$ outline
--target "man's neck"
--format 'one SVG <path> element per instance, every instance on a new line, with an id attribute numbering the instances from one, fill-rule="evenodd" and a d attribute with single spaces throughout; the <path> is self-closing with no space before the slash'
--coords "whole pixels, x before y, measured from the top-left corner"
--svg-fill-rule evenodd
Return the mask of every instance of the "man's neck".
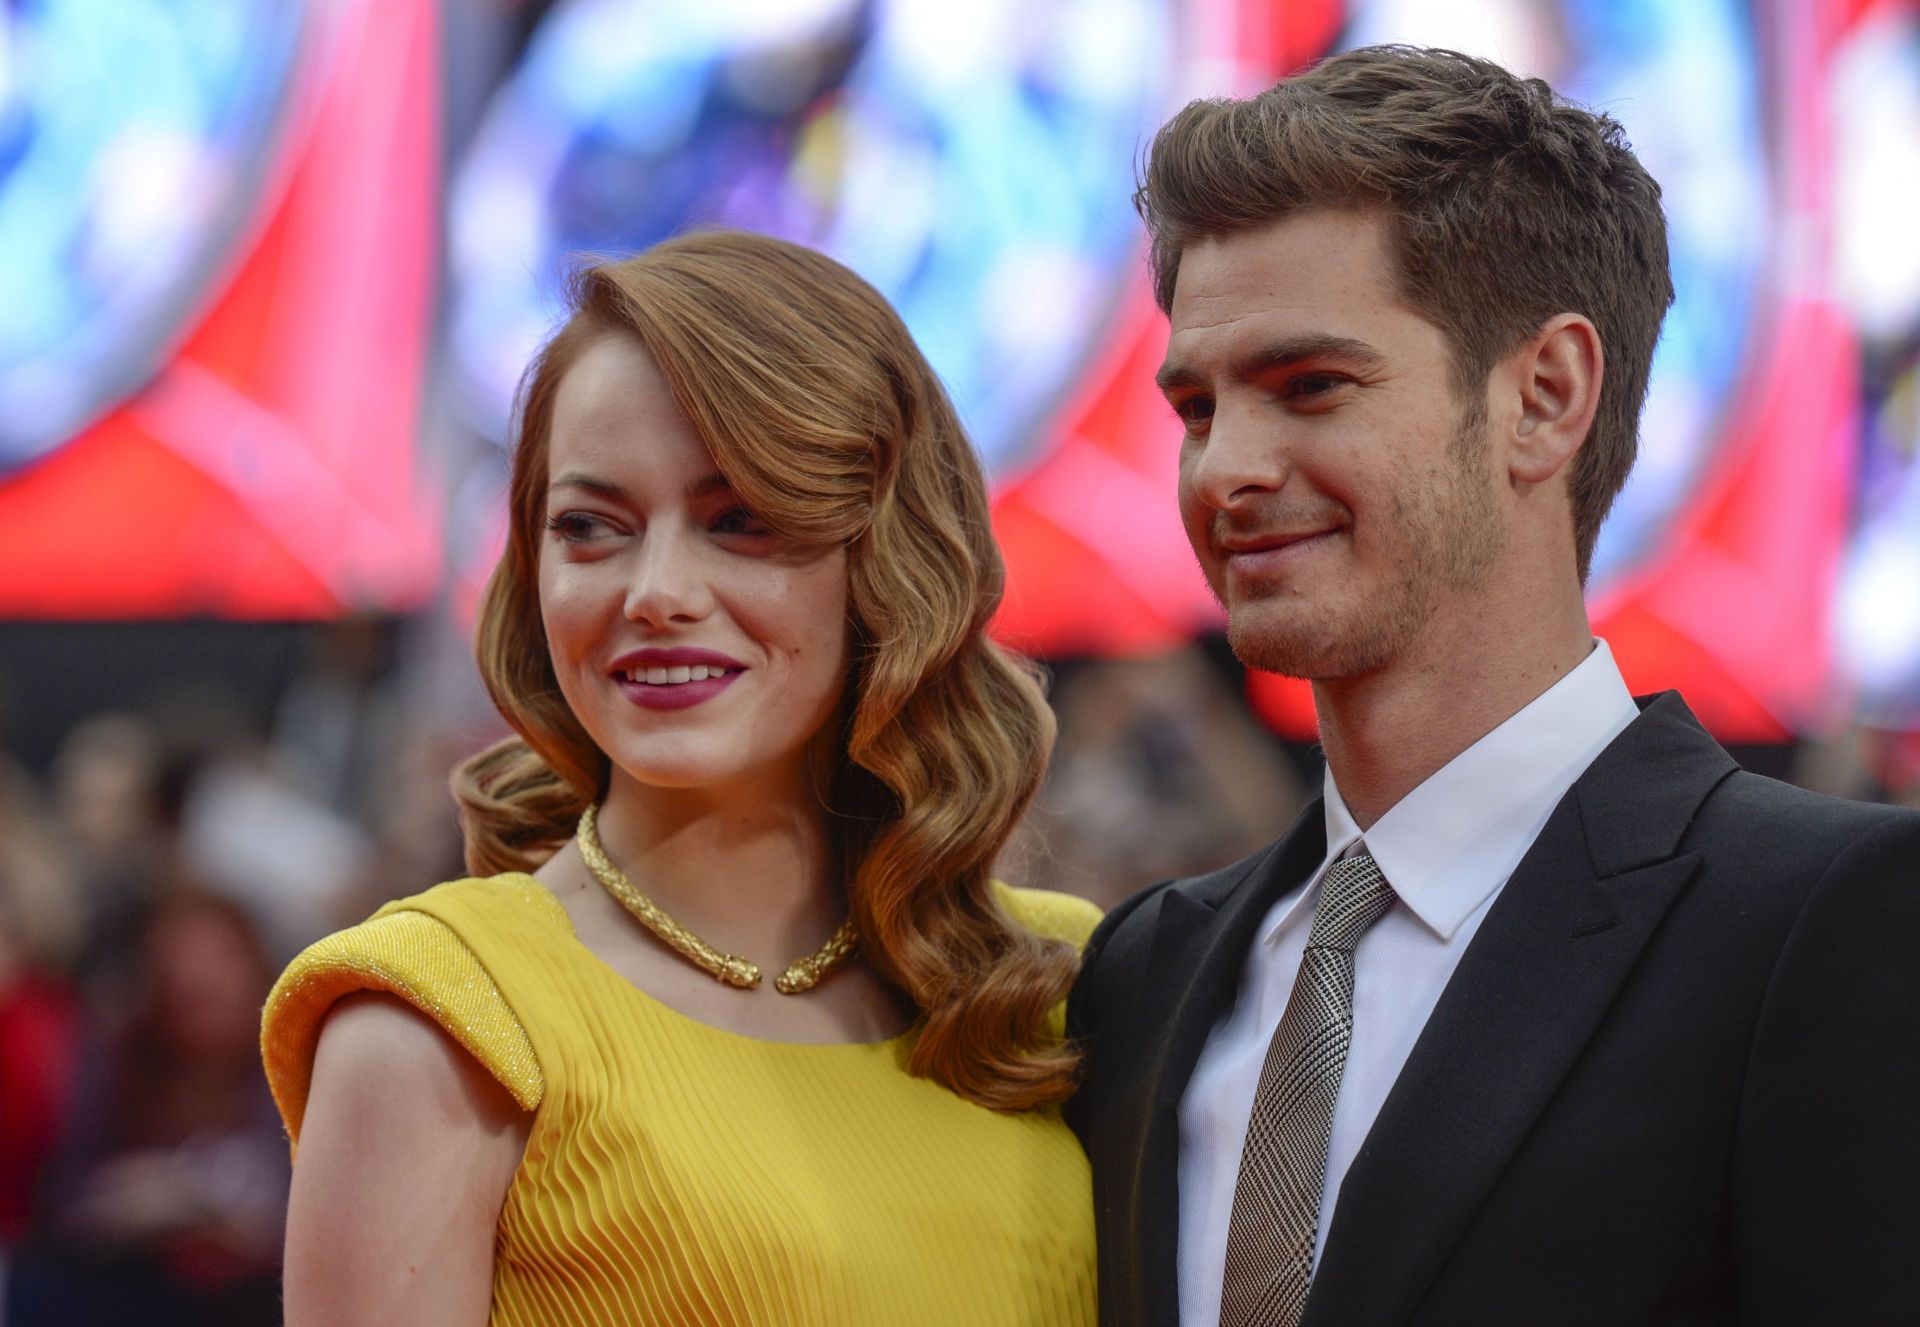
<path id="1" fill-rule="evenodd" d="M 1457 627 L 1451 639 L 1429 637 L 1420 648 L 1382 669 L 1364 675 L 1313 683 L 1322 743 L 1336 786 L 1363 832 L 1414 789 L 1577 667 L 1594 647 L 1583 609 L 1509 634 L 1479 623 Z"/>

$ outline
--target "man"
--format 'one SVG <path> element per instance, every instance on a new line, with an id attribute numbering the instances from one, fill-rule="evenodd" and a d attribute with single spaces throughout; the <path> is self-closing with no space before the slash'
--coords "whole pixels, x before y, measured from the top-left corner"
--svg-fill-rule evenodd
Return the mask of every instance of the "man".
<path id="1" fill-rule="evenodd" d="M 1741 772 L 1672 693 L 1635 702 L 1583 614 L 1582 587 L 1602 519 L 1629 472 L 1653 347 L 1671 293 L 1659 192 L 1613 124 L 1485 61 L 1441 51 L 1377 47 L 1340 56 L 1251 100 L 1190 104 L 1154 140 L 1138 202 L 1150 230 L 1157 295 L 1172 324 L 1160 385 L 1184 427 L 1179 505 L 1245 664 L 1313 680 L 1327 765 L 1324 797 L 1274 846 L 1214 874 L 1150 888 L 1113 911 L 1091 943 L 1069 1013 L 1088 1060 L 1071 1116 L 1094 1164 L 1103 1323 L 1199 1326 L 1920 1323 L 1920 815 L 1824 799 Z"/>

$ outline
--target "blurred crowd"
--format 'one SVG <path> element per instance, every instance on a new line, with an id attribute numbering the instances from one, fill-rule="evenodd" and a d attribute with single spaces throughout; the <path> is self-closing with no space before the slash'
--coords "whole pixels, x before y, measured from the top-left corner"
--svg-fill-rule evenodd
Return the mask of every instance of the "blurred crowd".
<path id="1" fill-rule="evenodd" d="M 281 687 L 268 724 L 253 723 L 204 679 L 127 710 L 105 709 L 76 721 L 40 772 L 0 749 L 0 1320 L 9 1327 L 278 1323 L 278 1274 L 289 1169 L 287 1144 L 259 1067 L 259 1011 L 274 976 L 293 952 L 325 932 L 359 920 L 385 900 L 461 874 L 460 843 L 445 772 L 473 740 L 402 703 L 396 673 L 385 667 L 377 623 L 345 623 L 315 631 L 307 663 Z"/>
<path id="2" fill-rule="evenodd" d="M 462 873 L 459 833 L 445 775 L 458 758 L 490 737 L 476 692 L 454 706 L 420 703 L 420 668 L 398 667 L 368 623 L 316 628 L 304 663 L 280 686 L 267 723 L 242 720 L 204 685 L 167 702 L 96 711 L 74 722 L 40 770 L 0 748 L 0 1322 L 5 1327 L 277 1323 L 278 1267 L 290 1159 L 258 1065 L 257 1015 L 276 971 L 301 946 L 397 897 Z M 1249 715 L 1231 659 L 1215 641 L 1151 659 L 1058 664 L 1051 675 L 1061 734 L 1051 776 L 1001 868 L 1011 881 L 1076 891 L 1105 906 L 1152 881 L 1220 866 L 1278 835 L 1317 791 L 1320 764 L 1313 749 L 1279 743 Z M 1920 801 L 1920 742 L 1856 730 L 1830 744 L 1791 751 L 1793 777 L 1844 796 Z"/>

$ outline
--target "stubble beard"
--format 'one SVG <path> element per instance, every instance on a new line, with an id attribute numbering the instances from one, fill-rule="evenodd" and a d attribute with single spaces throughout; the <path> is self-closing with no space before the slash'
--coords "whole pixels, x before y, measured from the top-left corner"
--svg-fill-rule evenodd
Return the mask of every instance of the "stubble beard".
<path id="1" fill-rule="evenodd" d="M 1250 668 L 1312 681 L 1330 681 L 1378 672 L 1406 654 L 1431 621 L 1442 593 L 1469 590 L 1481 584 L 1505 540 L 1486 470 L 1486 415 L 1478 406 L 1460 421 L 1441 461 L 1425 483 L 1394 493 L 1386 520 L 1375 517 L 1387 564 L 1399 570 L 1399 578 L 1369 597 L 1300 596 L 1282 591 L 1244 596 L 1238 605 L 1227 603 L 1219 585 L 1214 588 L 1229 610 L 1228 641 L 1237 658 Z"/>

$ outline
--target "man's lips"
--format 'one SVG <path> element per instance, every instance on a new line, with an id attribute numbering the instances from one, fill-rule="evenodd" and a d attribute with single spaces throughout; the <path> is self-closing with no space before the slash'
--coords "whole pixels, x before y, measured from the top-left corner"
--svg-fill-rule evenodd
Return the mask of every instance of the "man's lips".
<path id="1" fill-rule="evenodd" d="M 1230 567 L 1242 567 L 1250 570 L 1277 566 L 1324 545 L 1345 527 L 1330 526 L 1321 529 L 1289 533 L 1275 533 L 1256 536 L 1240 536 L 1217 541 L 1216 545 L 1223 565 Z"/>

